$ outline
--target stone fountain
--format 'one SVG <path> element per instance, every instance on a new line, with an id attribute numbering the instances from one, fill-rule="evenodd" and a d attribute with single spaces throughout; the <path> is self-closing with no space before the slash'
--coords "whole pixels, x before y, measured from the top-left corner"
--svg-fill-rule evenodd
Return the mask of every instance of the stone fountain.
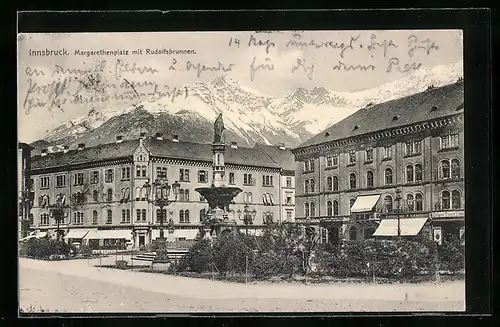
<path id="1" fill-rule="evenodd" d="M 229 207 L 233 200 L 242 190 L 241 188 L 226 186 L 225 179 L 224 153 L 226 149 L 226 145 L 222 140 L 222 135 L 225 129 L 222 117 L 220 113 L 214 124 L 214 140 L 212 144 L 213 160 L 213 181 L 211 187 L 196 188 L 195 190 L 206 199 L 209 205 L 209 210 L 202 221 L 202 225 L 200 229 L 200 234 L 202 238 L 211 238 L 220 236 L 225 231 L 231 231 L 236 230 L 237 224 L 234 218 L 234 211 Z"/>

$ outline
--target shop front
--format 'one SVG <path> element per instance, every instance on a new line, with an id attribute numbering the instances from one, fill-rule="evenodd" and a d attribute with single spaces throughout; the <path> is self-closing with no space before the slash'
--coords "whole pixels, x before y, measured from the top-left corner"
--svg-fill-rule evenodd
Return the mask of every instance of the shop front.
<path id="1" fill-rule="evenodd" d="M 128 246 L 132 244 L 132 230 L 128 229 L 117 229 L 113 230 L 91 230 L 84 236 L 83 240 L 93 249 L 113 249 L 124 250 L 128 248 Z"/>
<path id="2" fill-rule="evenodd" d="M 167 239 L 167 242 L 171 242 L 191 240 L 195 240 L 199 230 L 197 226 L 193 226 L 193 228 L 181 228 L 170 231 L 164 228 L 164 235 Z M 151 240 L 154 240 L 160 237 L 160 229 L 153 229 L 151 232 Z"/>
<path id="3" fill-rule="evenodd" d="M 379 219 L 377 210 L 375 209 L 380 198 L 380 194 L 370 194 L 368 195 L 358 195 L 350 209 L 350 216 L 349 222 L 343 225 L 343 231 L 342 233 L 343 239 L 353 241 L 371 238 L 378 226 Z"/>
<path id="4" fill-rule="evenodd" d="M 68 233 L 67 232 L 63 239 L 67 244 L 72 245 L 78 246 L 86 244 L 88 244 L 88 239 L 84 240 L 85 236 L 89 233 L 89 229 L 70 229 Z"/>
<path id="5" fill-rule="evenodd" d="M 429 226 L 429 218 L 421 215 L 411 217 L 400 215 L 398 216 L 389 216 L 382 219 L 381 220 L 379 225 L 373 234 L 374 237 L 384 237 L 388 238 L 397 237 L 416 237 L 425 233 L 425 226 Z"/>
<path id="6" fill-rule="evenodd" d="M 440 244 L 449 240 L 455 239 L 460 240 L 461 245 L 465 245 L 465 210 L 454 210 L 452 211 L 435 211 L 430 213 L 430 218 L 432 223 L 433 235 L 434 240 Z"/>

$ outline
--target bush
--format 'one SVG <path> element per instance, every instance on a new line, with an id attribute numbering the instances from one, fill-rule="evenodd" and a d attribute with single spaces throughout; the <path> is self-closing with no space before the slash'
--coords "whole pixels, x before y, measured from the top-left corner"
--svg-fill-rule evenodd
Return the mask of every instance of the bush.
<path id="1" fill-rule="evenodd" d="M 410 277 L 425 273 L 432 272 L 433 262 L 433 256 L 431 244 L 401 239 L 402 240 L 381 240 L 369 239 L 362 241 L 347 242 L 342 246 L 322 245 L 318 249 L 314 258 L 316 264 L 320 275 L 328 275 L 341 278 L 350 277 L 366 277 L 374 274 L 380 277 Z"/>
<path id="2" fill-rule="evenodd" d="M 125 260 L 117 260 L 115 263 L 117 268 L 120 269 L 126 269 L 128 264 L 129 263 Z"/>
<path id="3" fill-rule="evenodd" d="M 328 276 L 340 278 L 366 278 L 372 276 L 390 278 L 414 278 L 421 275 L 431 275 L 436 271 L 435 258 L 438 253 L 442 268 L 454 272 L 464 268 L 464 252 L 458 241 L 451 241 L 436 249 L 434 242 L 425 240 L 393 239 L 387 240 L 375 239 L 347 242 L 340 246 L 327 244 L 316 244 L 306 237 L 296 224 L 268 225 L 261 237 L 247 236 L 241 233 L 231 233 L 227 237 L 217 238 L 212 245 L 209 240 L 199 240 L 192 246 L 187 254 L 172 271 L 199 273 L 210 272 L 213 268 L 222 275 L 234 274 L 244 274 L 246 270 L 246 261 L 248 257 L 248 272 L 258 279 L 264 279 L 274 276 L 291 278 L 297 273 L 308 274 L 311 267 L 315 267 L 315 275 Z"/>
<path id="4" fill-rule="evenodd" d="M 438 253 L 440 268 L 442 270 L 447 270 L 451 272 L 451 273 L 455 273 L 465 268 L 465 247 L 461 245 L 459 239 L 456 237 L 452 237 L 438 247 Z"/>
<path id="5" fill-rule="evenodd" d="M 241 233 L 230 233 L 227 237 L 217 238 L 213 245 L 213 261 L 218 271 L 224 275 L 228 273 L 245 273 L 247 256 L 249 261 L 249 267 L 251 266 L 252 252 L 254 248 L 253 240 L 252 238 Z"/>
<path id="6" fill-rule="evenodd" d="M 39 239 L 33 238 L 27 241 L 24 246 L 24 252 L 26 256 L 38 258 L 48 258 L 52 255 L 53 256 L 58 256 L 62 255 L 67 256 L 70 254 L 70 246 L 62 241 L 53 240 L 48 238 L 43 238 Z"/>
<path id="7" fill-rule="evenodd" d="M 203 239 L 198 241 L 191 247 L 189 251 L 180 261 L 175 267 L 176 271 L 185 271 L 202 272 L 211 271 L 211 265 L 213 261 L 213 254 L 211 246 L 209 240 Z"/>
<path id="8" fill-rule="evenodd" d="M 81 245 L 79 249 L 78 249 L 74 246 L 70 246 L 72 253 L 74 253 L 76 255 L 80 255 L 85 257 L 92 256 L 93 252 L 93 250 L 91 246 L 87 245 Z"/>

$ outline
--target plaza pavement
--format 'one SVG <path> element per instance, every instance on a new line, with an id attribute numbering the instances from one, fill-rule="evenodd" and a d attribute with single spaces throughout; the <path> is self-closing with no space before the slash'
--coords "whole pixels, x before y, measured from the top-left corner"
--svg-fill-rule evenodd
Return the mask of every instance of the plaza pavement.
<path id="1" fill-rule="evenodd" d="M 56 261 L 43 261 L 21 258 L 19 262 L 20 306 L 24 311 L 52 311 L 81 313 L 90 312 L 108 313 L 113 312 L 328 312 L 351 311 L 465 311 L 465 281 L 446 282 L 439 284 L 428 283 L 414 284 L 316 284 L 308 285 L 293 283 L 255 283 L 243 284 L 158 274 L 145 273 L 95 267 L 98 263 L 107 264 L 114 263 L 115 255 L 104 259 Z"/>

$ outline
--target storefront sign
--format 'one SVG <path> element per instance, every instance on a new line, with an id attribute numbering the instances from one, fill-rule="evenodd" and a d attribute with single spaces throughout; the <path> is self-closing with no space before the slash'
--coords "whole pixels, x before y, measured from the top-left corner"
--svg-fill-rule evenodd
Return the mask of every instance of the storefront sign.
<path id="1" fill-rule="evenodd" d="M 462 211 L 450 211 L 432 212 L 431 214 L 431 218 L 456 218 L 463 217 L 465 216 L 465 212 L 461 210 Z"/>

